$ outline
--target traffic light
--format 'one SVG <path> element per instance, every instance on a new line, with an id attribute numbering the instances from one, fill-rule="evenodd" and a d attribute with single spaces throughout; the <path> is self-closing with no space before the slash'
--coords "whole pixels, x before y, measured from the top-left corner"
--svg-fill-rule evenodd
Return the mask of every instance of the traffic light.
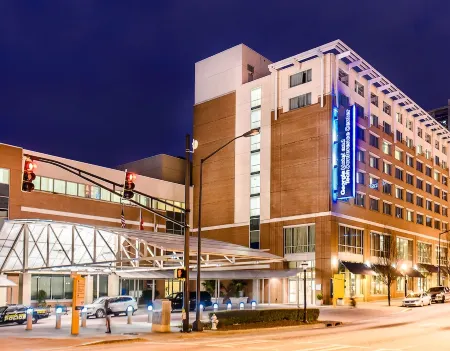
<path id="1" fill-rule="evenodd" d="M 178 279 L 186 279 L 186 270 L 181 268 L 180 269 L 176 269 L 175 274 L 175 278 Z"/>
<path id="2" fill-rule="evenodd" d="M 136 178 L 136 176 L 134 173 L 130 172 L 126 172 L 123 197 L 125 199 L 132 199 L 134 195 L 133 189 L 134 191 L 135 186 L 134 182 Z"/>
<path id="3" fill-rule="evenodd" d="M 35 173 L 33 172 L 36 167 L 37 167 L 35 163 L 29 158 L 25 159 L 23 177 L 22 191 L 31 192 L 33 191 L 35 187 L 33 183 L 36 177 Z"/>

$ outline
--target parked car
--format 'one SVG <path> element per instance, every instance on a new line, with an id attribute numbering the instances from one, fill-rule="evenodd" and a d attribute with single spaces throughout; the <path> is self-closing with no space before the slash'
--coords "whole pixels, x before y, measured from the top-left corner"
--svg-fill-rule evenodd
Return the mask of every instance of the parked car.
<path id="1" fill-rule="evenodd" d="M 172 311 L 177 310 L 181 310 L 183 307 L 183 294 L 181 291 L 180 293 L 172 294 L 166 297 L 167 299 L 171 301 L 172 307 Z M 202 303 L 205 308 L 208 307 L 212 306 L 211 294 L 205 291 L 201 291 L 200 294 L 200 303 Z M 195 310 L 196 306 L 196 292 L 190 292 L 190 309 L 191 311 Z"/>
<path id="2" fill-rule="evenodd" d="M 418 292 L 420 293 L 410 293 L 403 299 L 402 306 L 408 307 L 406 306 L 419 306 L 423 307 L 425 305 L 431 305 L 431 297 L 426 293 Z"/>
<path id="3" fill-rule="evenodd" d="M 29 307 L 24 305 L 9 305 L 5 306 L 0 306 L 0 324 L 4 324 L 13 323 L 22 324 L 26 322 L 26 312 Z M 48 318 L 49 314 L 48 310 L 44 308 L 33 308 L 32 323 L 35 324 L 40 319 L 44 318 Z"/>
<path id="4" fill-rule="evenodd" d="M 116 297 L 101 297 L 95 300 L 93 303 L 85 305 L 87 312 L 88 317 L 94 316 L 97 318 L 102 318 L 106 316 L 106 312 L 104 308 L 105 303 L 106 299 L 110 300 L 110 305 L 111 310 L 115 316 L 117 316 L 122 313 L 126 314 L 129 305 L 133 307 L 133 314 L 138 309 L 138 305 L 136 301 L 133 297 L 129 296 L 118 296 Z"/>
<path id="5" fill-rule="evenodd" d="M 431 297 L 431 301 L 436 303 L 440 302 L 443 303 L 447 300 L 448 301 L 450 301 L 450 290 L 448 287 L 438 286 L 437 287 L 433 287 L 428 290 L 427 292 L 430 296 Z"/>

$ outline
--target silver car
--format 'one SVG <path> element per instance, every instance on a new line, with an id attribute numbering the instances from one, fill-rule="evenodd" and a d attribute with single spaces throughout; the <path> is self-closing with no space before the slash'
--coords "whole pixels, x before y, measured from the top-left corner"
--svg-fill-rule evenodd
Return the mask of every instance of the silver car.
<path id="1" fill-rule="evenodd" d="M 113 314 L 117 316 L 120 314 L 126 314 L 129 306 L 133 307 L 132 313 L 134 313 L 138 308 L 137 302 L 133 297 L 129 296 L 118 296 L 116 297 L 101 297 L 97 299 L 91 304 L 85 305 L 87 312 L 87 316 L 90 317 L 94 316 L 97 318 L 102 318 L 106 316 L 106 312 L 104 307 L 106 299 L 110 300 L 109 306 Z"/>

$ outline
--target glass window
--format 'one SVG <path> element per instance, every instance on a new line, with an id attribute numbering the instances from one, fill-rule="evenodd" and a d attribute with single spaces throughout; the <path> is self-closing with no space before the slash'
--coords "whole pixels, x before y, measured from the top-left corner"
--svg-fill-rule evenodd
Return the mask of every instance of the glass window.
<path id="1" fill-rule="evenodd" d="M 251 173 L 258 172 L 260 171 L 260 153 L 258 152 L 251 154 Z"/>
<path id="2" fill-rule="evenodd" d="M 378 127 L 379 123 L 379 121 L 378 116 L 377 116 L 373 114 L 371 114 L 370 117 L 370 124 L 371 126 L 375 126 Z"/>
<path id="3" fill-rule="evenodd" d="M 0 183 L 5 184 L 9 184 L 9 169 L 6 169 L 0 168 Z"/>
<path id="4" fill-rule="evenodd" d="M 426 200 L 426 209 L 432 211 L 432 201 L 428 200 Z"/>
<path id="5" fill-rule="evenodd" d="M 53 179 L 45 177 L 41 177 L 41 190 L 44 191 L 53 192 Z"/>
<path id="6" fill-rule="evenodd" d="M 416 160 L 416 169 L 421 172 L 423 173 L 423 163 L 419 161 Z"/>
<path id="7" fill-rule="evenodd" d="M 261 106 L 261 88 L 256 88 L 251 90 L 251 108 Z"/>
<path id="8" fill-rule="evenodd" d="M 391 144 L 386 141 L 383 141 L 382 148 L 383 153 L 386 154 L 391 155 Z"/>
<path id="9" fill-rule="evenodd" d="M 417 246 L 418 260 L 419 263 L 426 263 L 431 264 L 432 260 L 432 245 L 430 244 L 425 243 L 421 242 L 417 242 Z"/>
<path id="10" fill-rule="evenodd" d="M 289 103 L 290 109 L 291 110 L 297 109 L 306 106 L 311 105 L 311 93 L 308 93 L 289 99 Z"/>
<path id="11" fill-rule="evenodd" d="M 379 179 L 378 179 L 374 177 L 370 176 L 369 179 L 369 186 L 370 188 L 378 190 L 379 183 Z"/>
<path id="12" fill-rule="evenodd" d="M 315 225 L 311 225 L 307 226 L 303 226 L 290 228 L 284 228 L 285 248 L 285 254 L 306 253 L 311 252 L 315 252 Z"/>
<path id="13" fill-rule="evenodd" d="M 100 189 L 99 187 L 90 185 L 90 195 L 89 197 L 93 199 L 100 199 Z"/>
<path id="14" fill-rule="evenodd" d="M 440 173 L 438 171 L 434 171 L 434 178 L 436 181 L 440 181 Z"/>
<path id="15" fill-rule="evenodd" d="M 290 78 L 290 87 L 292 87 L 300 85 L 311 81 L 312 79 L 312 70 L 310 69 L 291 75 L 289 78 Z"/>
<path id="16" fill-rule="evenodd" d="M 395 189 L 396 198 L 399 199 L 403 200 L 403 190 L 404 189 L 397 187 Z"/>
<path id="17" fill-rule="evenodd" d="M 65 299 L 72 299 L 73 295 L 73 281 L 71 277 L 69 276 L 65 276 L 64 279 L 64 289 Z"/>
<path id="18" fill-rule="evenodd" d="M 370 210 L 379 211 L 379 200 L 375 198 L 370 198 Z"/>
<path id="19" fill-rule="evenodd" d="M 108 296 L 108 276 L 106 275 L 99 275 L 99 297 Z"/>
<path id="20" fill-rule="evenodd" d="M 385 121 L 383 123 L 383 131 L 387 134 L 391 134 L 391 125 Z"/>
<path id="21" fill-rule="evenodd" d="M 403 161 L 403 152 L 397 149 L 395 149 L 395 158 L 400 161 Z"/>
<path id="22" fill-rule="evenodd" d="M 356 254 L 363 254 L 363 230 L 347 227 L 348 226 L 339 225 L 339 252 L 344 252 Z"/>
<path id="23" fill-rule="evenodd" d="M 31 280 L 31 300 L 37 300 L 38 296 L 38 276 L 34 275 L 32 275 Z"/>
<path id="24" fill-rule="evenodd" d="M 365 141 L 365 131 L 364 129 L 359 127 L 360 126 L 356 126 L 356 135 L 357 139 L 364 141 Z"/>
<path id="25" fill-rule="evenodd" d="M 251 113 L 251 129 L 260 127 L 261 125 L 261 110 L 259 109 L 255 110 L 252 110 Z"/>
<path id="26" fill-rule="evenodd" d="M 410 203 L 414 203 L 413 197 L 413 193 L 412 193 L 408 191 L 406 191 L 406 201 Z"/>
<path id="27" fill-rule="evenodd" d="M 432 171 L 431 167 L 426 166 L 425 169 L 425 174 L 429 177 L 431 177 L 432 173 Z"/>
<path id="28" fill-rule="evenodd" d="M 403 260 L 408 260 L 412 261 L 413 247 L 413 242 L 414 241 L 403 238 L 398 237 L 396 238 L 397 248 L 397 255 L 398 259 Z"/>
<path id="29" fill-rule="evenodd" d="M 383 163 L 383 172 L 386 174 L 391 175 L 392 171 L 392 165 L 390 163 L 384 162 Z"/>
<path id="30" fill-rule="evenodd" d="M 413 222 L 414 221 L 413 216 L 413 211 L 409 210 L 406 210 L 406 220 L 410 222 Z"/>
<path id="31" fill-rule="evenodd" d="M 371 93 L 371 103 L 376 106 L 378 107 L 378 96 L 373 93 Z"/>
<path id="32" fill-rule="evenodd" d="M 383 112 L 389 115 L 391 115 L 391 106 L 385 102 L 383 102 Z"/>
<path id="33" fill-rule="evenodd" d="M 260 141 L 261 135 L 259 134 L 255 135 L 250 137 L 251 151 L 256 151 L 260 149 Z"/>
<path id="34" fill-rule="evenodd" d="M 361 172 L 357 171 L 359 172 L 356 172 L 356 183 L 359 184 L 363 184 L 364 186 L 365 182 L 365 174 Z"/>
<path id="35" fill-rule="evenodd" d="M 86 188 L 87 187 L 83 184 L 78 184 L 78 196 L 81 197 L 87 197 Z"/>
<path id="36" fill-rule="evenodd" d="M 423 215 L 421 214 L 417 214 L 416 217 L 416 223 L 422 225 L 423 225 L 424 221 L 423 219 Z"/>
<path id="37" fill-rule="evenodd" d="M 432 218 L 427 216 L 426 217 L 426 226 L 428 227 L 432 227 Z"/>
<path id="38" fill-rule="evenodd" d="M 61 194 L 65 194 L 66 192 L 65 185 L 66 187 L 66 182 L 62 180 L 57 180 L 56 178 L 54 181 L 54 192 L 57 193 Z"/>
<path id="39" fill-rule="evenodd" d="M 69 195 L 77 196 L 78 192 L 78 184 L 76 183 L 70 182 L 66 182 L 66 194 Z"/>
<path id="40" fill-rule="evenodd" d="M 355 92 L 359 95 L 363 97 L 364 97 L 364 85 L 355 80 Z"/>
<path id="41" fill-rule="evenodd" d="M 46 295 L 46 299 L 50 299 L 51 297 L 51 276 L 42 275 L 39 277 L 38 284 L 38 292 L 41 291 L 45 291 Z"/>
<path id="42" fill-rule="evenodd" d="M 356 193 L 355 202 L 356 205 L 361 207 L 365 207 L 365 194 L 360 193 Z"/>
<path id="43" fill-rule="evenodd" d="M 250 216 L 259 216 L 260 214 L 260 198 L 259 196 L 255 196 L 250 198 Z"/>
<path id="44" fill-rule="evenodd" d="M 339 69 L 339 78 L 338 76 L 339 81 L 340 81 L 344 84 L 348 86 L 349 82 L 349 77 L 347 73 L 341 69 Z"/>
<path id="45" fill-rule="evenodd" d="M 372 146 L 376 148 L 379 148 L 379 138 L 376 136 L 372 134 L 370 134 L 369 139 L 369 144 Z M 383 151 L 384 153 L 384 150 Z"/>
<path id="46" fill-rule="evenodd" d="M 259 194 L 260 192 L 260 174 L 255 174 L 250 177 L 251 189 L 251 195 Z"/>
<path id="47" fill-rule="evenodd" d="M 372 276 L 371 279 L 371 294 L 374 295 L 387 295 L 387 286 L 384 282 L 382 277 L 378 276 Z"/>
<path id="48" fill-rule="evenodd" d="M 402 219 L 403 217 L 403 208 L 396 206 L 395 207 L 395 216 L 398 218 Z"/>
<path id="49" fill-rule="evenodd" d="M 383 181 L 383 193 L 390 195 L 392 194 L 392 184 L 385 181 Z"/>
<path id="50" fill-rule="evenodd" d="M 436 229 L 440 229 L 441 227 L 440 222 L 441 224 L 440 220 L 435 219 L 434 224 L 434 228 Z"/>
<path id="51" fill-rule="evenodd" d="M 357 149 L 356 153 L 356 157 L 359 162 L 364 163 L 365 163 L 365 151 L 358 149 Z"/>
<path id="52" fill-rule="evenodd" d="M 412 174 L 406 173 L 406 183 L 412 185 L 414 184 L 414 179 Z"/>
<path id="53" fill-rule="evenodd" d="M 392 205 L 390 203 L 384 202 L 383 203 L 383 213 L 388 215 L 392 215 Z"/>
<path id="54" fill-rule="evenodd" d="M 414 165 L 414 160 L 412 156 L 406 155 L 406 162 L 408 166 L 413 167 Z"/>
<path id="55" fill-rule="evenodd" d="M 51 279 L 51 289 L 52 293 L 51 299 L 63 299 L 64 297 L 64 277 L 62 276 L 52 276 Z"/>
<path id="56" fill-rule="evenodd" d="M 41 190 L 41 178 L 40 176 L 36 176 L 36 178 L 34 182 L 35 188 L 35 190 Z"/>
<path id="57" fill-rule="evenodd" d="M 111 198 L 110 193 L 109 191 L 102 188 L 100 188 L 100 196 L 101 200 L 108 201 L 110 201 Z"/>
<path id="58" fill-rule="evenodd" d="M 378 169 L 378 165 L 379 159 L 376 157 L 371 155 L 369 161 L 369 165 L 374 168 Z"/>
<path id="59" fill-rule="evenodd" d="M 390 248 L 390 243 L 391 239 L 390 235 L 371 232 L 371 256 L 378 257 L 387 257 L 389 256 Z"/>
<path id="60" fill-rule="evenodd" d="M 421 179 L 417 178 L 416 179 L 416 186 L 417 188 L 422 190 L 423 188 L 423 181 Z"/>
<path id="61" fill-rule="evenodd" d="M 400 180 L 403 180 L 403 170 L 399 168 L 396 168 L 395 171 L 395 177 Z"/>

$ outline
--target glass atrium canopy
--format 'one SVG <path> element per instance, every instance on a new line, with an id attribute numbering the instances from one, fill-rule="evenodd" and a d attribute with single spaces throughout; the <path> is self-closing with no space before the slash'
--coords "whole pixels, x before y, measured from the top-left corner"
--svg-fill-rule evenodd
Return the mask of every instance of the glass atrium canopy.
<path id="1" fill-rule="evenodd" d="M 40 220 L 8 220 L 0 230 L 0 273 L 50 270 L 55 271 L 97 271 L 108 272 L 165 271 L 183 267 L 184 236 L 172 234 L 110 227 L 92 226 L 63 222 Z M 283 261 L 283 258 L 264 251 L 210 239 L 202 239 L 202 268 L 213 269 L 258 269 L 269 268 L 268 263 Z M 190 269 L 196 269 L 197 237 L 190 237 Z"/>

